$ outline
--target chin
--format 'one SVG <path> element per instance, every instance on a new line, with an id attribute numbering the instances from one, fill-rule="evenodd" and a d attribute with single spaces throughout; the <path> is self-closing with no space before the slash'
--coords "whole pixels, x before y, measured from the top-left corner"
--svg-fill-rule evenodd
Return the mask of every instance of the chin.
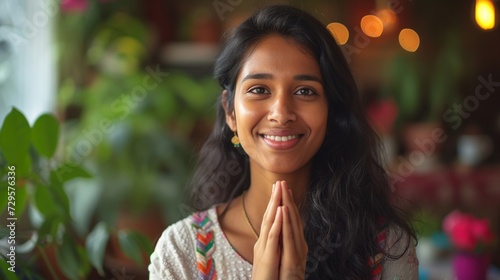
<path id="1" fill-rule="evenodd" d="M 279 163 L 278 164 L 271 166 L 268 168 L 266 168 L 269 172 L 277 174 L 290 174 L 301 171 L 302 170 L 301 166 L 291 165 L 285 166 L 281 165 L 281 167 Z"/>

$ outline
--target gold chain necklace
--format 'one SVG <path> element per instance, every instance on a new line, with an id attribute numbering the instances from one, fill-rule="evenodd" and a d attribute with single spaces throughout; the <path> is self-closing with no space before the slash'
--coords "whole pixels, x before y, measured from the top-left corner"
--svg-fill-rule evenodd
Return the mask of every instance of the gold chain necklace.
<path id="1" fill-rule="evenodd" d="M 250 221 L 246 210 L 245 203 L 245 199 L 246 191 L 244 191 L 242 195 L 242 205 L 243 213 L 247 223 L 250 227 L 256 238 L 257 240 L 259 237 L 259 236 L 257 232 L 253 226 L 252 225 Z"/>

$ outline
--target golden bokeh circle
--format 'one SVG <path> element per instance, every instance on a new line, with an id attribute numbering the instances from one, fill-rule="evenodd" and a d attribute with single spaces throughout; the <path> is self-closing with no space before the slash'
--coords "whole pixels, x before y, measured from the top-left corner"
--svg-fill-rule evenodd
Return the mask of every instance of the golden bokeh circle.
<path id="1" fill-rule="evenodd" d="M 384 29 L 383 23 L 381 19 L 374 15 L 365 15 L 361 20 L 361 29 L 367 36 L 375 38 L 380 36 L 382 33 Z"/>
<path id="2" fill-rule="evenodd" d="M 393 28 L 397 21 L 397 17 L 395 13 L 392 9 L 386 8 L 388 9 L 383 9 L 376 12 L 376 16 L 382 21 L 384 29 Z"/>
<path id="3" fill-rule="evenodd" d="M 407 28 L 403 29 L 402 29 L 399 35 L 399 42 L 402 48 L 410 52 L 415 52 L 418 48 L 420 44 L 420 40 L 419 36 L 417 32 L 411 29 Z"/>
<path id="4" fill-rule="evenodd" d="M 348 40 L 349 36 L 349 32 L 346 26 L 340 23 L 336 22 L 333 22 L 329 24 L 328 23 L 327 28 L 335 39 L 339 45 L 341 45 L 345 44 Z"/>

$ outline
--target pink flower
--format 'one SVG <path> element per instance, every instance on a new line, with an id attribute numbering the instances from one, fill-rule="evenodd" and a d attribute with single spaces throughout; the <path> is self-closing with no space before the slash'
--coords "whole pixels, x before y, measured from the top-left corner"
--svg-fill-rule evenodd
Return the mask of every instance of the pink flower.
<path id="1" fill-rule="evenodd" d="M 461 249 L 469 251 L 473 251 L 475 247 L 476 243 L 476 239 L 471 230 L 469 230 L 469 222 L 464 219 L 465 220 L 460 220 L 455 226 L 453 232 L 451 236 L 452 241 L 455 245 L 457 247 Z"/>
<path id="2" fill-rule="evenodd" d="M 86 0 L 63 0 L 61 3 L 61 10 L 64 12 L 83 12 L 87 9 L 88 5 L 88 1 Z"/>
<path id="3" fill-rule="evenodd" d="M 89 4 L 88 0 L 63 0 L 60 5 L 61 5 L 61 11 L 64 12 L 68 13 L 72 12 L 81 13 L 86 11 L 89 5 Z M 105 3 L 114 1 L 116 0 L 99 0 L 100 3 Z"/>
<path id="4" fill-rule="evenodd" d="M 494 235 L 491 229 L 489 221 L 486 219 L 479 219 L 469 214 L 464 214 L 457 210 L 455 210 L 446 216 L 443 222 L 443 230 L 449 237 L 452 243 L 457 249 L 472 252 L 484 249 L 486 244 L 487 245 L 494 241 Z"/>
<path id="5" fill-rule="evenodd" d="M 445 233 L 451 233 L 453 229 L 463 216 L 463 215 L 460 211 L 456 210 L 454 210 L 446 216 L 443 222 L 443 229 Z"/>
<path id="6" fill-rule="evenodd" d="M 492 242 L 494 238 L 494 236 L 491 230 L 490 229 L 490 223 L 487 219 L 483 219 L 481 220 L 476 220 L 471 226 L 471 230 L 474 235 L 478 240 L 482 240 L 486 243 Z"/>

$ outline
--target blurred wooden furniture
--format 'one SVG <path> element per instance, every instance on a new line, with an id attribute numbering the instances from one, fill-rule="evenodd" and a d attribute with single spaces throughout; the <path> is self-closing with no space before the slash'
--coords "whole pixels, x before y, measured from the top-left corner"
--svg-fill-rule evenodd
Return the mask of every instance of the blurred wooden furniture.
<path id="1" fill-rule="evenodd" d="M 408 200 L 412 205 L 416 204 L 419 207 L 428 208 L 431 210 L 445 210 L 457 208 L 463 208 L 477 211 L 483 213 L 493 211 L 497 211 L 496 215 L 500 215 L 500 166 L 486 166 L 471 169 L 455 168 L 441 168 L 431 172 L 412 174 L 396 185 L 395 190 L 404 200 Z"/>
<path id="2" fill-rule="evenodd" d="M 433 214 L 437 218 L 441 220 L 446 215 L 454 209 L 459 209 L 479 216 L 488 218 L 492 225 L 494 232 L 496 232 L 498 241 L 493 249 L 492 262 L 496 267 L 500 267 L 500 165 L 466 168 L 448 167 L 438 168 L 431 172 L 419 173 L 414 173 L 404 178 L 404 180 L 395 185 L 395 191 L 400 197 L 403 204 L 403 208 L 411 213 L 415 213 L 419 211 L 426 211 Z M 442 267 L 449 269 L 446 265 Z"/>

